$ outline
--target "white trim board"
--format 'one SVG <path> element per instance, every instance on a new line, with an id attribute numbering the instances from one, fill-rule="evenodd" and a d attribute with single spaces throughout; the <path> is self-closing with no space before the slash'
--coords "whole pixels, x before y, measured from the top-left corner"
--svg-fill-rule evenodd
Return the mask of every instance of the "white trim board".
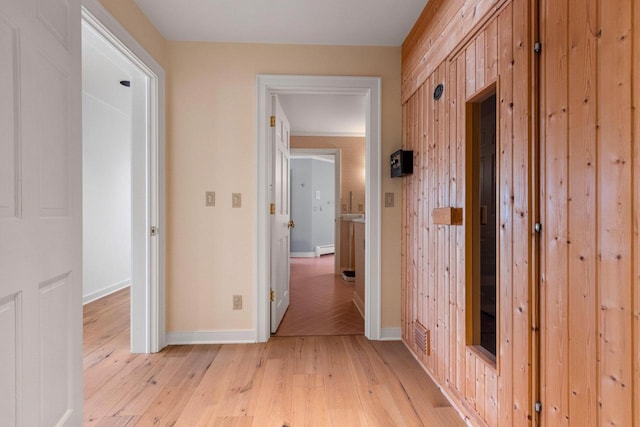
<path id="1" fill-rule="evenodd" d="M 91 293 L 87 295 L 83 295 L 83 305 L 90 303 L 104 297 L 131 286 L 130 285 L 131 281 L 130 279 L 114 284 L 99 290 Z"/>
<path id="2" fill-rule="evenodd" d="M 256 343 L 256 333 L 252 330 L 237 330 L 235 331 L 174 331 L 166 333 L 166 341 L 167 345 L 183 345 L 206 344 L 227 344 Z"/>
<path id="3" fill-rule="evenodd" d="M 401 341 L 402 339 L 402 332 L 400 327 L 397 327 L 393 328 L 383 328 L 381 329 L 381 333 L 380 340 L 385 341 Z"/>
<path id="4" fill-rule="evenodd" d="M 314 252 L 291 252 L 290 254 L 290 258 L 311 258 L 316 257 L 316 253 Z"/>
<path id="5" fill-rule="evenodd" d="M 133 264 L 131 302 L 132 306 L 131 327 L 131 351 L 135 353 L 151 353 L 160 351 L 165 345 L 165 238 L 162 232 L 165 227 L 165 73 L 160 65 L 97 0 L 82 0 L 82 20 L 139 69 L 145 77 L 144 81 L 132 85 L 132 91 L 145 90 L 144 113 L 137 117 L 135 111 L 132 145 L 133 164 L 143 164 L 144 168 L 132 170 L 132 179 L 146 182 L 145 188 L 133 187 L 132 224 L 132 250 Z M 151 225 L 161 231 L 154 237 L 150 236 Z M 138 139 L 146 141 L 142 144 L 134 145 Z M 134 110 L 137 102 L 134 97 Z"/>
<path id="6" fill-rule="evenodd" d="M 269 179 L 269 153 L 267 145 L 267 133 L 270 127 L 267 118 L 272 94 L 342 94 L 363 95 L 367 98 L 366 115 L 366 171 L 365 210 L 367 217 L 365 228 L 365 336 L 371 340 L 379 340 L 381 336 L 381 295 L 380 280 L 381 250 L 380 246 L 381 228 L 381 209 L 380 200 L 381 178 L 381 78 L 376 77 L 265 75 L 257 75 L 257 143 L 256 205 L 257 209 L 256 234 L 255 326 L 257 334 L 257 342 L 267 342 L 270 336 L 270 304 L 269 300 L 270 280 L 270 240 L 268 188 Z"/>

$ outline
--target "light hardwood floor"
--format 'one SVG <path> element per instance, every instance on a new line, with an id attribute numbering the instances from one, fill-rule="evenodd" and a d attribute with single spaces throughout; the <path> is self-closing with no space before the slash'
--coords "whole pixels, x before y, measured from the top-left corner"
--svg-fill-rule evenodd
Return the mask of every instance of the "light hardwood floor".
<path id="1" fill-rule="evenodd" d="M 276 337 L 263 344 L 171 346 L 156 355 L 129 355 L 129 291 L 125 290 L 84 306 L 84 424 L 90 426 L 249 426 L 257 427 L 351 426 L 465 426 L 457 414 L 400 342 L 370 342 L 362 336 Z"/>

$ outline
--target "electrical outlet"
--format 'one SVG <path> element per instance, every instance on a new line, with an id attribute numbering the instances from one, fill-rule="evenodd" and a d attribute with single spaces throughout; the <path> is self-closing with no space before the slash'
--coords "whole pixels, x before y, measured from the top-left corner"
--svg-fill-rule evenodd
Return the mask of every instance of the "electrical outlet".
<path id="1" fill-rule="evenodd" d="M 205 205 L 207 207 L 211 207 L 215 206 L 215 192 L 209 191 L 206 192 Z"/>
<path id="2" fill-rule="evenodd" d="M 240 208 L 241 206 L 241 193 L 232 193 L 232 208 Z"/>
<path id="3" fill-rule="evenodd" d="M 240 295 L 233 295 L 233 310 L 242 310 L 242 296 Z"/>

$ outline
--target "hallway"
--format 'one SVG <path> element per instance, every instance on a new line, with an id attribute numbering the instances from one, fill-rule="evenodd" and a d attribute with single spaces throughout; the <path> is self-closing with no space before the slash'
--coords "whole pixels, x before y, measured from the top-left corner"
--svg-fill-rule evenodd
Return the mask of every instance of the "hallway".
<path id="1" fill-rule="evenodd" d="M 318 337 L 274 337 L 267 343 L 249 344 L 169 346 L 158 354 L 129 354 L 129 289 L 121 291 L 84 306 L 84 426 L 216 426 L 259 427 L 402 426 L 463 427 L 463 421 L 401 342 L 382 342 L 368 341 L 362 336 Z"/>
<path id="2" fill-rule="evenodd" d="M 290 277 L 290 306 L 274 336 L 315 336 L 338 335 L 364 335 L 364 320 L 353 303 L 354 282 L 345 282 L 341 276 L 334 275 L 334 255 L 325 255 L 320 257 L 308 258 L 291 258 Z"/>

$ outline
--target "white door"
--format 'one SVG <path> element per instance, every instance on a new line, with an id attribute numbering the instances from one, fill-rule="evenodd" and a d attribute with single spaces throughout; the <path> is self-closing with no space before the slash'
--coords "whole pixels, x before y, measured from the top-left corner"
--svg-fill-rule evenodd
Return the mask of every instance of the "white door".
<path id="1" fill-rule="evenodd" d="M 271 287 L 272 291 L 271 314 L 271 332 L 276 331 L 289 305 L 289 281 L 290 229 L 293 224 L 290 220 L 289 180 L 290 176 L 290 128 L 289 123 L 279 103 L 278 98 L 274 94 L 272 108 L 272 126 L 271 130 L 273 146 L 273 179 L 272 204 L 276 205 L 272 216 L 271 231 Z"/>
<path id="2" fill-rule="evenodd" d="M 81 89 L 80 0 L 1 0 L 0 10 L 0 424 L 4 426 L 79 426 L 82 422 L 82 327 L 81 238 Z"/>

